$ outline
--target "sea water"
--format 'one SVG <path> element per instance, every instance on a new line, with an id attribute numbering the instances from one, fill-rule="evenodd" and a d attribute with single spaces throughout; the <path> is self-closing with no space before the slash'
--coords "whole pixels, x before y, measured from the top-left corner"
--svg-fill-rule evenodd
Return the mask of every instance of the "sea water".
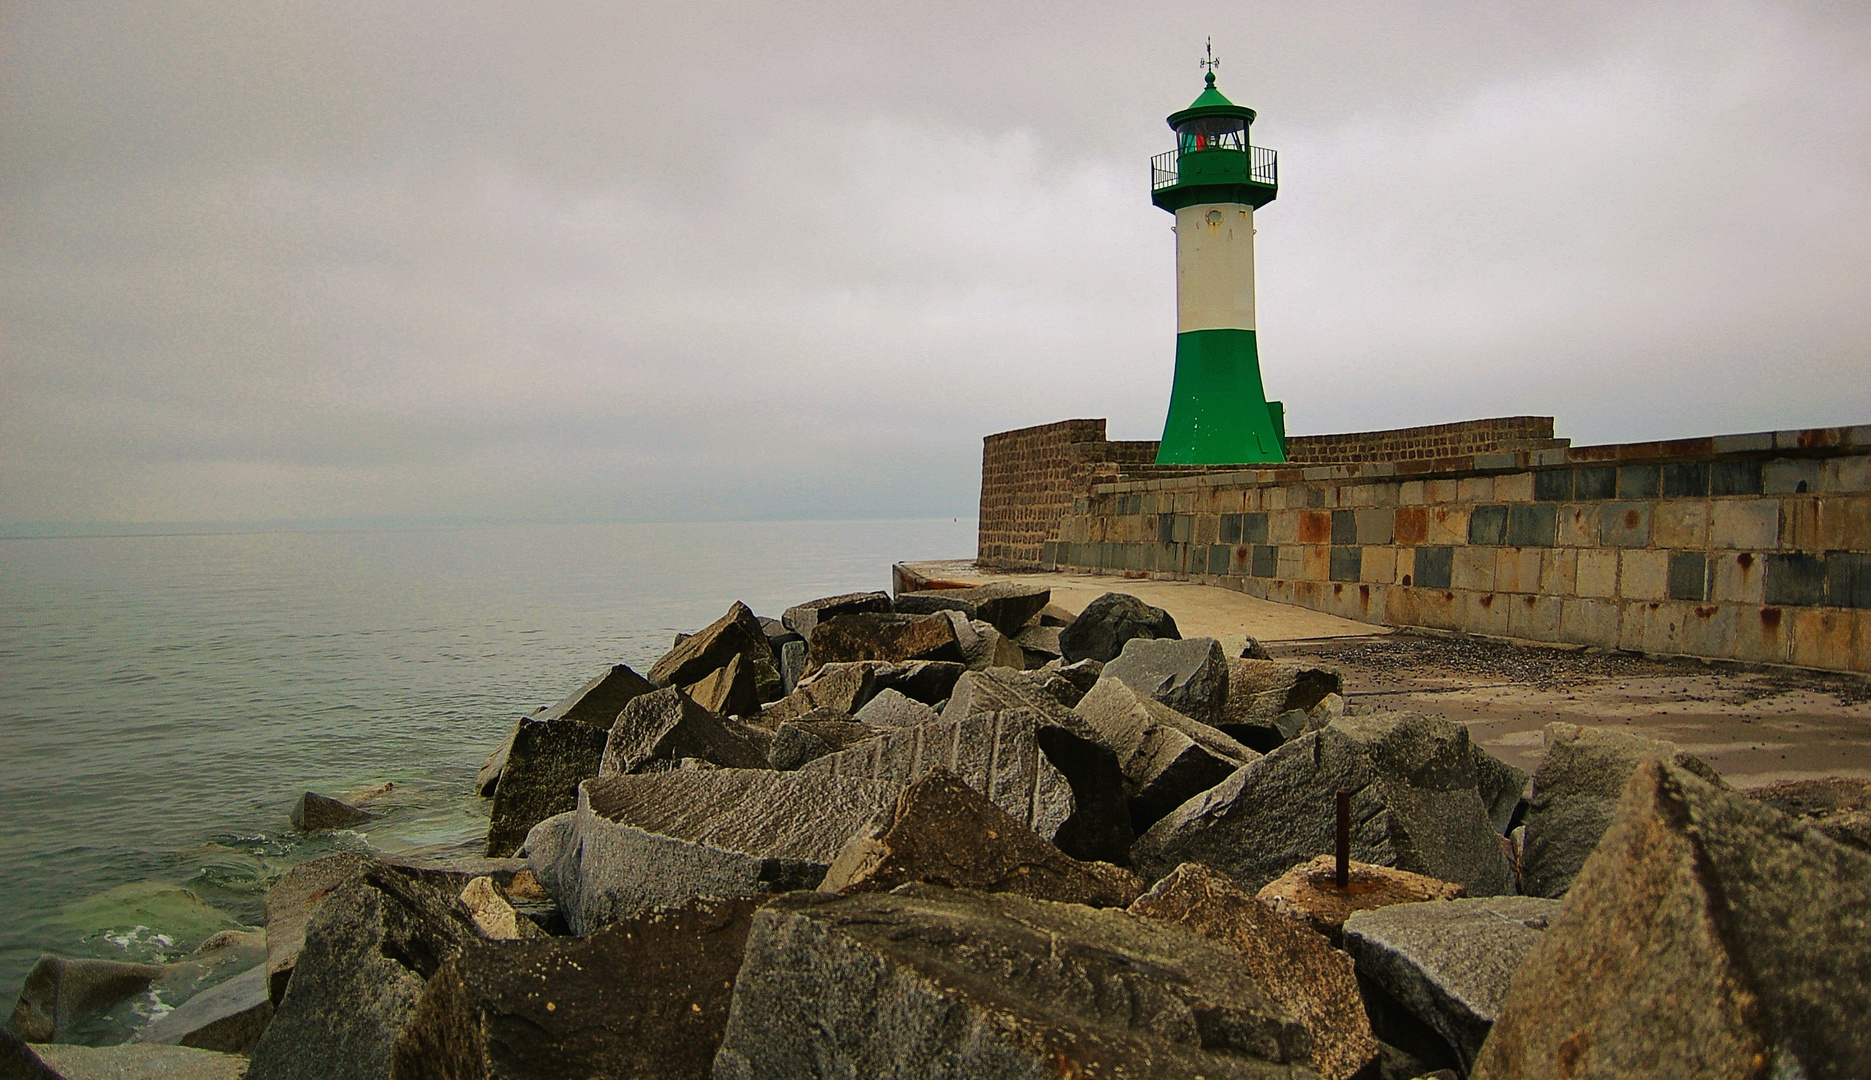
<path id="1" fill-rule="evenodd" d="M 815 596 L 888 587 L 893 560 L 965 557 L 974 550 L 974 519 L 913 521 L 530 525 L 411 531 L 301 532 L 0 540 L 0 1016 L 39 954 L 175 962 L 216 930 L 261 924 L 264 888 L 292 864 L 335 850 L 474 850 L 485 833 L 488 805 L 471 792 L 474 771 L 519 715 L 555 700 L 616 662 L 647 670 L 675 635 L 712 622 L 737 598 L 765 616 Z M 305 789 L 340 795 L 387 783 L 395 788 L 376 802 L 384 816 L 352 832 L 297 836 L 286 817 Z M 83 1041 L 114 1042 L 210 980 L 195 974 L 166 982 L 83 1032 Z"/>

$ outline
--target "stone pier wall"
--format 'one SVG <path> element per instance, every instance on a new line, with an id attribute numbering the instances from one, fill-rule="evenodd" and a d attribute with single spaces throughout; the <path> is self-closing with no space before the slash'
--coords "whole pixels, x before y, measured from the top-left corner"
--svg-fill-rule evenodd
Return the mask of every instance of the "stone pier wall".
<path id="1" fill-rule="evenodd" d="M 1118 468 L 1089 469 L 1039 548 L 1038 566 L 1126 576 L 1197 580 L 1365 621 L 1640 651 L 1871 672 L 1871 425 L 1612 446 L 1534 448 L 1436 458 L 1144 476 Z"/>

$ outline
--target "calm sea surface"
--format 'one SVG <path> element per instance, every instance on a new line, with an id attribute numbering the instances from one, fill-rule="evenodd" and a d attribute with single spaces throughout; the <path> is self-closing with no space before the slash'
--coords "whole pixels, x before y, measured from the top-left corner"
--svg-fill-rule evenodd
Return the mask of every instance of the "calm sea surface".
<path id="1" fill-rule="evenodd" d="M 39 953 L 161 961 L 183 958 L 209 932 L 260 923 L 264 887 L 293 863 L 343 847 L 397 850 L 473 845 L 485 832 L 486 804 L 470 793 L 473 772 L 518 714 L 553 701 L 614 662 L 646 670 L 678 631 L 699 628 L 740 598 L 764 616 L 818 595 L 888 587 L 891 561 L 967 556 L 974 549 L 975 521 L 901 521 L 489 527 L 451 530 L 0 540 L 0 1013 L 8 1012 L 23 977 Z M 384 817 L 353 834 L 297 838 L 286 823 L 291 802 L 306 788 L 337 793 L 392 781 Z M 177 980 L 85 1032 L 86 1041 L 120 1040 L 138 1020 L 175 1005 L 196 987 Z"/>

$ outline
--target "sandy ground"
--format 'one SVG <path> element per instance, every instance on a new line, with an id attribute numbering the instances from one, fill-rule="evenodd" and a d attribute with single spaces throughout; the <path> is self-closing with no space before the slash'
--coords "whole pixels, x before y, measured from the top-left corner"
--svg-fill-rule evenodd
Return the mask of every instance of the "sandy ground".
<path id="1" fill-rule="evenodd" d="M 916 565 L 958 582 L 1009 579 L 1047 586 L 1060 606 L 1075 613 L 1105 591 L 1127 592 L 1171 612 L 1185 636 L 1215 636 L 1229 646 L 1251 633 L 1277 658 L 1331 663 L 1343 672 L 1352 702 L 1441 714 L 1468 725 L 1474 738 L 1499 757 L 1531 773 L 1544 753 L 1542 730 L 1551 721 L 1617 728 L 1672 741 L 1705 760 L 1739 788 L 1780 780 L 1840 775 L 1871 778 L 1871 679 L 1855 675 L 1729 664 L 1396 631 L 1199 584 L 1060 573 L 981 575 L 967 562 Z"/>

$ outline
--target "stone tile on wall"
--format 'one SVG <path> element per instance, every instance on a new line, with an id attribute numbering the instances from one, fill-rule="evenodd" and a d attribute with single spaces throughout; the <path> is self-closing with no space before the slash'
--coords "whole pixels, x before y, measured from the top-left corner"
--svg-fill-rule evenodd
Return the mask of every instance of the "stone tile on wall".
<path id="1" fill-rule="evenodd" d="M 1778 546 L 1783 549 L 1810 549 L 1816 545 L 1818 530 L 1818 501 L 1814 498 L 1785 498 L 1780 501 L 1778 536 Z"/>
<path id="2" fill-rule="evenodd" d="M 1299 512 L 1298 521 L 1297 542 L 1304 544 L 1325 544 L 1331 542 L 1333 533 L 1333 515 L 1330 511 L 1307 510 Z"/>
<path id="3" fill-rule="evenodd" d="M 1573 470 L 1573 499 L 1580 501 L 1602 501 L 1617 498 L 1618 468 L 1610 466 L 1580 468 Z"/>
<path id="4" fill-rule="evenodd" d="M 1601 505 L 1575 504 L 1560 507 L 1557 513 L 1557 544 L 1566 547 L 1598 547 L 1600 543 L 1600 525 Z"/>
<path id="5" fill-rule="evenodd" d="M 1329 567 L 1329 578 L 1337 582 L 1355 582 L 1360 580 L 1363 548 L 1356 546 L 1334 546 L 1330 548 Z"/>
<path id="6" fill-rule="evenodd" d="M 1397 551 L 1395 547 L 1372 545 L 1364 547 L 1358 580 L 1368 583 L 1390 584 L 1396 580 Z"/>
<path id="7" fill-rule="evenodd" d="M 1356 512 L 1348 509 L 1331 511 L 1330 542 L 1337 545 L 1357 544 Z"/>
<path id="8" fill-rule="evenodd" d="M 1492 501 L 1494 497 L 1494 478 L 1487 476 L 1460 478 L 1456 483 L 1456 495 L 1454 501 L 1471 504 Z"/>
<path id="9" fill-rule="evenodd" d="M 1542 567 L 1542 548 L 1503 548 L 1498 550 L 1493 587 L 1496 591 L 1506 593 L 1533 593 L 1538 591 Z"/>
<path id="10" fill-rule="evenodd" d="M 1687 605 L 1659 602 L 1627 603 L 1622 606 L 1618 648 L 1650 653 L 1673 654 L 1682 652 L 1682 613 Z"/>
<path id="11" fill-rule="evenodd" d="M 1543 556 L 1538 591 L 1549 596 L 1570 596 L 1576 594 L 1576 572 L 1578 552 L 1574 549 L 1557 548 L 1544 552 Z"/>
<path id="12" fill-rule="evenodd" d="M 1778 606 L 1809 606 L 1821 604 L 1824 598 L 1825 571 L 1822 557 L 1809 553 L 1768 553 L 1766 557 L 1764 592 L 1766 604 Z"/>
<path id="13" fill-rule="evenodd" d="M 1406 506 L 1420 506 L 1426 501 L 1425 492 L 1425 481 L 1408 481 L 1399 485 L 1398 494 L 1399 505 Z"/>
<path id="14" fill-rule="evenodd" d="M 1666 463 L 1662 468 L 1662 495 L 1666 498 L 1690 498 L 1707 497 L 1710 489 L 1710 468 L 1707 463 L 1697 462 Z"/>
<path id="15" fill-rule="evenodd" d="M 1792 611 L 1793 624 L 1791 632 L 1791 663 L 1802 666 L 1847 670 L 1851 665 L 1853 648 L 1854 612 L 1829 608 L 1805 608 Z"/>
<path id="16" fill-rule="evenodd" d="M 1816 547 L 1833 550 L 1871 551 L 1871 496 L 1828 496 L 1819 500 L 1818 509 Z"/>
<path id="17" fill-rule="evenodd" d="M 1710 493 L 1713 497 L 1759 495 L 1763 493 L 1763 463 L 1754 459 L 1716 461 L 1710 465 Z"/>
<path id="18" fill-rule="evenodd" d="M 1669 555 L 1667 591 L 1670 599 L 1674 600 L 1701 603 L 1707 599 L 1709 568 L 1707 555 L 1699 551 L 1671 551 Z"/>
<path id="19" fill-rule="evenodd" d="M 1415 546 L 1424 542 L 1428 534 L 1428 510 L 1419 506 L 1403 506 L 1396 510 L 1393 519 L 1393 541 L 1400 546 Z"/>
<path id="20" fill-rule="evenodd" d="M 1310 548 L 1298 545 L 1281 545 L 1276 547 L 1277 555 L 1277 578 L 1288 580 L 1302 579 L 1305 575 L 1305 554 Z"/>
<path id="21" fill-rule="evenodd" d="M 1617 470 L 1617 498 L 1625 500 L 1639 500 L 1655 498 L 1661 493 L 1661 473 L 1659 467 L 1652 465 L 1621 466 Z"/>
<path id="22" fill-rule="evenodd" d="M 1619 552 L 1613 549 L 1597 548 L 1588 548 L 1577 551 L 1576 592 L 1583 597 L 1613 598 L 1617 595 L 1618 560 Z"/>
<path id="23" fill-rule="evenodd" d="M 1833 607 L 1871 609 L 1871 554 L 1837 551 L 1827 553 L 1825 560 L 1826 588 L 1826 604 Z"/>
<path id="24" fill-rule="evenodd" d="M 1467 542 L 1476 545 L 1500 545 L 1506 542 L 1508 507 L 1500 504 L 1486 504 L 1473 507 L 1470 514 Z"/>
<path id="25" fill-rule="evenodd" d="M 1651 526 L 1651 503 L 1624 502 L 1604 505 L 1601 515 L 1601 542 L 1608 546 L 1637 548 L 1647 546 L 1650 542 Z"/>
<path id="26" fill-rule="evenodd" d="M 1853 654 L 1853 669 L 1860 672 L 1871 672 L 1871 612 L 1861 611 L 1855 612 L 1855 624 Z"/>
<path id="27" fill-rule="evenodd" d="M 1464 600 L 1462 611 L 1463 628 L 1469 632 L 1497 636 L 1509 636 L 1508 611 L 1514 598 L 1491 592 L 1458 591 L 1457 595 Z"/>
<path id="28" fill-rule="evenodd" d="M 1682 650 L 1693 655 L 1719 657 L 1728 655 L 1734 650 L 1737 623 L 1745 609 L 1734 605 L 1700 604 L 1692 607 L 1686 616 L 1682 636 Z"/>
<path id="29" fill-rule="evenodd" d="M 1279 549 L 1271 545 L 1253 545 L 1249 571 L 1253 576 L 1267 578 L 1278 576 L 1278 567 Z"/>
<path id="30" fill-rule="evenodd" d="M 1791 623 L 1790 609 L 1769 605 L 1764 607 L 1739 609 L 1735 630 L 1733 657 L 1750 662 L 1788 663 Z"/>
<path id="31" fill-rule="evenodd" d="M 1415 566 L 1417 549 L 1409 547 L 1394 548 L 1396 554 L 1395 573 L 1394 580 L 1402 584 L 1409 585 L 1414 584 Z"/>
<path id="32" fill-rule="evenodd" d="M 1330 579 L 1331 557 L 1332 548 L 1324 545 L 1302 545 L 1299 549 L 1302 553 L 1302 572 L 1298 575 L 1303 581 L 1325 581 Z"/>
<path id="33" fill-rule="evenodd" d="M 1816 493 L 1821 490 L 1821 476 L 1824 466 L 1832 463 L 1811 459 L 1775 459 L 1764 463 L 1762 489 L 1765 494 L 1799 494 Z"/>
<path id="34" fill-rule="evenodd" d="M 1533 488 L 1534 482 L 1533 473 L 1517 473 L 1495 477 L 1493 499 L 1503 502 L 1523 502 L 1532 501 L 1534 494 Z"/>
<path id="35" fill-rule="evenodd" d="M 1821 483 L 1818 490 L 1829 494 L 1840 493 L 1863 493 L 1871 490 L 1871 456 L 1828 459 L 1821 470 Z"/>
<path id="36" fill-rule="evenodd" d="M 1431 507 L 1429 514 L 1428 542 L 1432 544 L 1467 544 L 1469 534 L 1470 508 L 1458 505 L 1438 506 Z"/>
<path id="37" fill-rule="evenodd" d="M 1453 562 L 1451 574 L 1451 587 L 1460 590 L 1472 590 L 1491 593 L 1494 589 L 1494 579 L 1497 554 L 1492 548 L 1462 546 L 1453 549 Z"/>
<path id="38" fill-rule="evenodd" d="M 1560 640 L 1575 644 L 1612 648 L 1617 646 L 1620 618 L 1619 606 L 1615 601 L 1567 598 L 1561 601 Z"/>
<path id="39" fill-rule="evenodd" d="M 1710 599 L 1717 602 L 1758 605 L 1764 602 L 1764 573 L 1760 555 L 1752 552 L 1718 553 L 1711 556 L 1711 588 Z"/>
<path id="40" fill-rule="evenodd" d="M 1355 511 L 1354 542 L 1366 545 L 1386 545 L 1392 543 L 1394 534 L 1394 524 L 1397 511 L 1393 508 L 1375 507 Z"/>
<path id="41" fill-rule="evenodd" d="M 1550 547 L 1555 545 L 1557 508 L 1550 504 L 1523 504 L 1510 505 L 1506 533 L 1506 543 L 1513 546 Z"/>
<path id="42" fill-rule="evenodd" d="M 1709 526 L 1709 503 L 1701 500 L 1666 500 L 1655 504 L 1652 515 L 1651 542 L 1659 547 L 1701 549 L 1708 546 Z"/>
<path id="43" fill-rule="evenodd" d="M 1425 480 L 1425 502 L 1429 504 L 1445 504 L 1458 502 L 1459 481 L 1451 479 Z"/>
<path id="44" fill-rule="evenodd" d="M 1668 568 L 1668 552 L 1659 550 L 1634 549 L 1621 552 L 1619 595 L 1624 600 L 1656 601 L 1664 599 L 1667 594 Z"/>
<path id="45" fill-rule="evenodd" d="M 1575 469 L 1551 469 L 1533 473 L 1534 499 L 1546 502 L 1567 502 L 1573 498 Z"/>
<path id="46" fill-rule="evenodd" d="M 1509 636 L 1541 641 L 1559 641 L 1562 610 L 1561 600 L 1556 596 L 1522 595 L 1503 598 L 1509 609 Z"/>
<path id="47" fill-rule="evenodd" d="M 1778 539 L 1780 520 L 1780 501 L 1772 499 L 1755 500 L 1718 500 L 1712 505 L 1709 529 L 1709 547 L 1734 550 L 1757 550 L 1774 547 Z"/>

